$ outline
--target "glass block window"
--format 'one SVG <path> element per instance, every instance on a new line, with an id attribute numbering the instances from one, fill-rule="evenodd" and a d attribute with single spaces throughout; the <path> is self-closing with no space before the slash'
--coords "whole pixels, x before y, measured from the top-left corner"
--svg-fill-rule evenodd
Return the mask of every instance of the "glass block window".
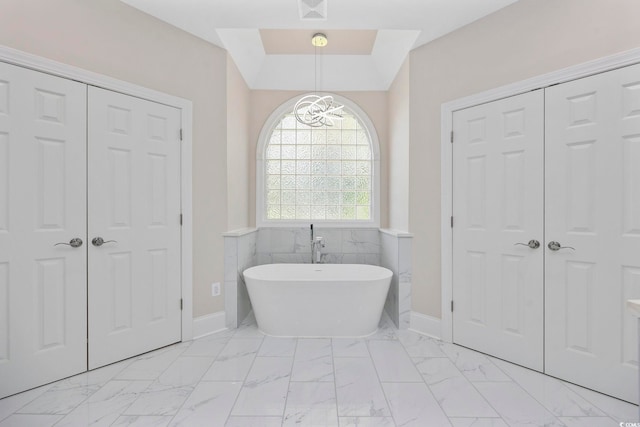
<path id="1" fill-rule="evenodd" d="M 333 126 L 313 128 L 299 123 L 292 113 L 285 114 L 275 127 L 265 148 L 265 216 L 267 220 L 284 220 L 371 221 L 373 208 L 373 164 L 372 147 L 369 134 L 355 115 L 347 111 L 345 106 L 343 120 L 334 122 Z"/>

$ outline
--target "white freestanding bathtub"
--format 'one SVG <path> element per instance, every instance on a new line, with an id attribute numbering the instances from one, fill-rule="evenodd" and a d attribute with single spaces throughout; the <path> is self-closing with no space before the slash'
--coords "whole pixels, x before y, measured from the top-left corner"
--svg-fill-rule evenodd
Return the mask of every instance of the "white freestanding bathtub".
<path id="1" fill-rule="evenodd" d="M 265 334 L 275 336 L 316 337 L 353 337 L 370 335 L 377 331 L 392 275 L 391 271 L 385 268 L 371 265 L 339 264 L 268 264 L 249 268 L 243 272 L 247 288 L 259 329 Z"/>

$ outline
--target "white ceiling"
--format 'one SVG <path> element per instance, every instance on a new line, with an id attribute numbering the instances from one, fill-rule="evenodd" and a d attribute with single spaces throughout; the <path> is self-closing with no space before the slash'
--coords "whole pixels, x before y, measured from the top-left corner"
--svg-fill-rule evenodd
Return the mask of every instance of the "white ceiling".
<path id="1" fill-rule="evenodd" d="M 288 90 L 313 90 L 315 85 L 314 70 L 314 56 L 307 54 L 265 54 L 259 29 L 292 30 L 307 30 L 309 43 L 313 33 L 319 31 L 326 32 L 331 45 L 331 30 L 378 30 L 372 52 L 367 55 L 358 54 L 322 55 L 318 64 L 319 90 L 340 91 L 367 90 L 387 90 L 395 77 L 408 52 L 413 49 L 517 1 L 513 0 L 306 0 L 306 3 L 326 2 L 326 20 L 301 20 L 298 0 L 120 0 L 125 3 L 227 50 L 251 89 Z"/>

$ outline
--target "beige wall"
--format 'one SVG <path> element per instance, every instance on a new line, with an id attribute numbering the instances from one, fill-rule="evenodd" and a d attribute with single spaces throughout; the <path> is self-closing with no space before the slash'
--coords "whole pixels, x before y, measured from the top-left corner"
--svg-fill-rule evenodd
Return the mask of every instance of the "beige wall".
<path id="1" fill-rule="evenodd" d="M 513 5 L 411 52 L 389 92 L 341 92 L 365 110 L 375 125 L 380 140 L 381 160 L 381 226 L 405 229 L 406 222 L 413 235 L 413 311 L 440 317 L 440 106 L 444 102 L 576 64 L 640 46 L 640 2 L 636 0 L 521 0 Z M 210 282 L 223 281 L 223 244 L 221 233 L 228 229 L 255 225 L 255 153 L 258 136 L 265 121 L 272 111 L 297 93 L 284 91 L 249 91 L 225 51 L 125 5 L 118 0 L 3 0 L 0 9 L 0 44 L 15 48 L 191 100 L 194 107 L 193 189 L 194 193 L 194 316 L 224 310 L 222 297 L 210 297 Z"/>
<path id="2" fill-rule="evenodd" d="M 413 282 L 412 310 L 425 314 L 440 317 L 441 291 L 440 272 L 440 107 L 442 103 L 500 86 L 619 52 L 640 47 L 640 0 L 521 0 L 515 4 L 411 52 L 410 58 L 411 112 L 409 231 L 414 234 Z"/>
<path id="3" fill-rule="evenodd" d="M 388 227 L 388 117 L 387 92 L 337 92 L 337 94 L 349 99 L 358 105 L 368 116 L 375 128 L 378 136 L 381 156 L 380 171 L 381 178 L 380 199 L 380 221 L 382 227 Z M 290 99 L 301 94 L 300 92 L 288 91 L 276 91 L 256 90 L 251 92 L 250 127 L 249 131 L 250 145 L 249 153 L 251 157 L 249 168 L 250 174 L 249 208 L 251 225 L 255 226 L 256 210 L 256 183 L 255 168 L 256 152 L 259 135 L 266 121 L 275 109 Z"/>
<path id="4" fill-rule="evenodd" d="M 232 230 L 249 227 L 249 194 L 249 159 L 254 153 L 250 152 L 249 131 L 249 119 L 250 91 L 234 62 L 228 56 L 227 67 L 227 193 L 227 230 Z"/>
<path id="5" fill-rule="evenodd" d="M 388 148 L 389 178 L 389 227 L 397 230 L 408 231 L 409 227 L 409 167 L 410 117 L 410 100 L 409 59 L 406 59 L 399 71 L 388 93 L 389 117 L 389 144 Z"/>
<path id="6" fill-rule="evenodd" d="M 193 104 L 193 139 L 194 283 L 194 317 L 224 309 L 222 297 L 211 297 L 210 282 L 223 282 L 223 241 L 221 235 L 226 229 L 227 223 L 225 202 L 227 198 L 226 141 L 226 52 L 115 0 L 2 0 L 0 7 L 0 44 L 191 100 Z"/>

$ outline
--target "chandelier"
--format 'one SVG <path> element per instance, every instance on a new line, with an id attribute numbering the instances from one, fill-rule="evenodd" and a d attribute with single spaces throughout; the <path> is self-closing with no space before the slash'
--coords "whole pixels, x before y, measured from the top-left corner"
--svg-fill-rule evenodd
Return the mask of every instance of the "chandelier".
<path id="1" fill-rule="evenodd" d="M 321 33 L 315 33 L 312 38 L 312 44 L 314 47 L 314 90 L 314 94 L 304 96 L 298 100 L 294 107 L 294 114 L 298 122 L 311 127 L 334 126 L 334 120 L 341 120 L 344 106 L 335 102 L 332 96 L 326 95 L 321 96 L 317 94 L 317 48 L 327 46 L 327 36 Z"/>

